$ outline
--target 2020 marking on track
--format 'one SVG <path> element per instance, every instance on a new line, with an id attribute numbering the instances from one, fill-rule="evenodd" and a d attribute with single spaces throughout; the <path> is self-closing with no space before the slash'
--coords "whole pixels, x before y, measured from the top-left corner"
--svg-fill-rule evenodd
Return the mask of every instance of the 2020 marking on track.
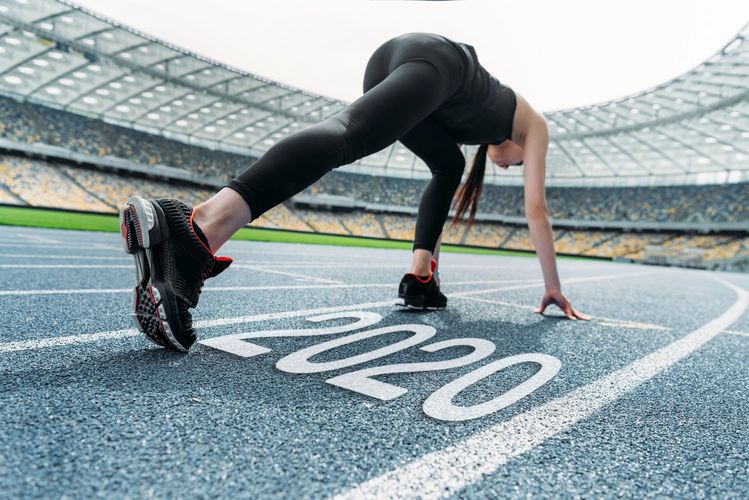
<path id="1" fill-rule="evenodd" d="M 365 330 L 382 320 L 382 316 L 374 312 L 360 311 L 348 311 L 307 317 L 307 321 L 314 323 L 344 319 L 356 319 L 353 323 L 319 328 L 268 330 L 233 334 L 202 340 L 200 344 L 245 358 L 249 358 L 269 353 L 271 349 L 249 342 L 249 339 L 335 335 L 359 330 L 363 331 L 310 346 L 287 355 L 277 361 L 276 368 L 287 373 L 304 374 L 320 373 L 348 368 L 382 358 L 419 345 L 433 338 L 438 333 L 434 327 L 420 324 L 404 324 Z M 423 410 L 430 417 L 444 421 L 463 421 L 479 418 L 508 407 L 541 387 L 558 373 L 561 363 L 556 357 L 539 353 L 525 353 L 495 360 L 456 379 L 433 392 L 423 403 Z M 418 349 L 431 353 L 452 347 L 470 347 L 471 353 L 443 361 L 388 364 L 356 370 L 326 379 L 326 383 L 384 401 L 392 400 L 407 393 L 408 389 L 375 379 L 379 375 L 447 370 L 467 366 L 486 359 L 494 353 L 496 346 L 490 340 L 474 338 L 458 338 L 421 345 Z M 484 379 L 507 368 L 524 363 L 540 364 L 540 370 L 513 388 L 487 401 L 467 406 L 459 406 L 452 403 L 458 394 Z M 397 332 L 413 334 L 406 339 L 360 354 L 328 362 L 310 362 L 312 357 L 339 347 Z"/>

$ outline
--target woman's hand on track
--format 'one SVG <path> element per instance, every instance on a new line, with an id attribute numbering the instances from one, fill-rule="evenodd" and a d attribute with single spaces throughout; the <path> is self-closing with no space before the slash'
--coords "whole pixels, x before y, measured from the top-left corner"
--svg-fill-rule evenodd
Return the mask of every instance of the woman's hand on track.
<path id="1" fill-rule="evenodd" d="M 546 292 L 542 300 L 541 306 L 538 308 L 534 308 L 534 313 L 543 314 L 548 305 L 555 305 L 563 311 L 569 319 L 576 320 L 588 320 L 592 319 L 591 317 L 578 311 L 572 307 L 571 303 L 564 296 L 560 291 L 554 291 L 550 292 Z"/>

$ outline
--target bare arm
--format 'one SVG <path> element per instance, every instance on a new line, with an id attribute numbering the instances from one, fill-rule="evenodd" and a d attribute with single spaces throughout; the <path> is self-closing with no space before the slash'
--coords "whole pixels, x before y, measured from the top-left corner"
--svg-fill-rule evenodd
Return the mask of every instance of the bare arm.
<path id="1" fill-rule="evenodd" d="M 542 117 L 536 117 L 534 121 L 530 126 L 525 140 L 524 151 L 524 185 L 525 211 L 531 236 L 541 265 L 546 291 L 561 291 L 561 286 L 557 269 L 553 236 L 545 194 L 546 157 L 548 146 L 548 129 Z"/>
<path id="2" fill-rule="evenodd" d="M 549 139 L 548 128 L 544 119 L 539 115 L 534 117 L 533 121 L 529 127 L 524 146 L 525 181 L 524 183 L 525 211 L 530 232 L 542 270 L 545 286 L 545 292 L 541 305 L 535 312 L 543 313 L 548 305 L 555 304 L 571 319 L 590 320 L 590 317 L 574 309 L 571 304 L 561 292 L 561 285 L 557 269 L 553 235 L 545 193 L 546 157 Z"/>

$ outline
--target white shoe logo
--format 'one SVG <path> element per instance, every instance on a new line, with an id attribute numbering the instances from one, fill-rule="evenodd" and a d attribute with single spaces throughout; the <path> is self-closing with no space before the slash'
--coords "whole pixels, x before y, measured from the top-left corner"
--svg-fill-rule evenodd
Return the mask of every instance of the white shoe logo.
<path id="1" fill-rule="evenodd" d="M 154 215 L 152 206 L 148 203 L 144 203 L 143 205 L 145 210 L 145 213 L 147 221 L 147 225 L 148 229 L 150 229 L 154 227 Z"/>

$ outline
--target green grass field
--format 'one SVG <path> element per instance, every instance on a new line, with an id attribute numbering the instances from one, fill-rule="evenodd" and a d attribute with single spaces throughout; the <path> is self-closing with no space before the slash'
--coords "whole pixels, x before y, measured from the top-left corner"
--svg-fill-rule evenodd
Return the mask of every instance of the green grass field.
<path id="1" fill-rule="evenodd" d="M 7 225 L 93 231 L 119 232 L 118 216 L 113 215 L 80 213 L 36 208 L 0 206 L 0 225 Z M 401 249 L 411 249 L 411 242 L 368 238 L 287 231 L 248 227 L 240 230 L 232 239 L 239 240 L 291 243 Z M 446 245 L 442 245 L 442 251 L 460 253 L 504 255 L 535 257 L 532 253 L 494 249 Z M 563 258 L 585 258 L 564 256 Z"/>

